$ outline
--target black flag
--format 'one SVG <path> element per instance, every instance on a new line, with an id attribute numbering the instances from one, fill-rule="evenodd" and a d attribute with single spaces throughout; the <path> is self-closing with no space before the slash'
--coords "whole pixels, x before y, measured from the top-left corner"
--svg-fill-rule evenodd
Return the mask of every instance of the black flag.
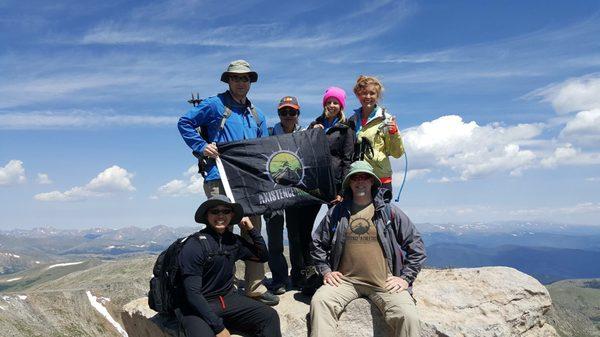
<path id="1" fill-rule="evenodd" d="M 335 192 L 334 177 L 331 166 L 331 159 L 328 142 L 322 129 L 312 129 L 310 130 L 263 138 L 219 144 L 218 149 L 235 201 L 243 206 L 245 214 L 252 215 L 287 208 L 285 207 L 329 202 L 335 198 Z"/>

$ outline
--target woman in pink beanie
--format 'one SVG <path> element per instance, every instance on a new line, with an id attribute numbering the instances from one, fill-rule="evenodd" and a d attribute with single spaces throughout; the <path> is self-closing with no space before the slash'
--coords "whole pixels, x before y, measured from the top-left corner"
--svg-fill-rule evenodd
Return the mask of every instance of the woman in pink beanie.
<path id="1" fill-rule="evenodd" d="M 319 128 L 323 129 L 327 137 L 332 158 L 332 166 L 336 182 L 337 194 L 336 199 L 332 200 L 331 204 L 339 203 L 342 199 L 343 191 L 341 191 L 341 187 L 343 179 L 347 174 L 354 155 L 355 131 L 354 122 L 347 120 L 344 114 L 344 110 L 346 102 L 346 94 L 344 90 L 338 87 L 330 87 L 325 92 L 323 99 L 323 113 L 310 124 L 308 128 Z"/>

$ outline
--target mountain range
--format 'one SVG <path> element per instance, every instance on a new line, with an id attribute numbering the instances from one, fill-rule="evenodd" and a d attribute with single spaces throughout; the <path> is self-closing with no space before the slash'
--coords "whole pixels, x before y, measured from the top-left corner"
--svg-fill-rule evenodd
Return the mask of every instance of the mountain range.
<path id="1" fill-rule="evenodd" d="M 193 232 L 199 228 L 158 226 L 146 229 L 128 227 L 119 229 L 97 228 L 81 230 L 67 230 L 52 228 L 0 231 L 0 331 L 11 336 L 121 336 L 91 307 L 100 302 L 113 317 L 118 317 L 122 305 L 135 298 L 143 296 L 147 291 L 147 284 L 156 255 L 174 240 Z M 485 223 L 459 224 L 417 224 L 427 245 L 428 267 L 474 267 L 492 265 L 511 266 L 535 277 L 543 283 L 564 280 L 548 285 L 554 304 L 548 318 L 562 336 L 599 336 L 598 281 L 600 274 L 600 228 L 513 222 L 497 224 Z M 570 278 L 587 278 L 587 280 L 565 280 Z"/>
<path id="2" fill-rule="evenodd" d="M 44 264 L 66 262 L 90 258 L 112 259 L 140 254 L 155 254 L 160 252 L 177 238 L 191 233 L 198 229 L 181 227 L 156 226 L 151 228 L 144 229 L 136 227 L 128 227 L 119 229 L 97 228 L 77 230 L 68 229 L 44 228 L 37 228 L 29 230 L 13 230 L 0 232 L 0 274 L 10 274 Z"/>
<path id="3" fill-rule="evenodd" d="M 565 279 L 600 277 L 600 244 L 600 226 L 583 226 L 515 221 L 513 222 L 454 224 L 417 224 L 426 245 L 428 256 L 427 265 L 431 267 L 460 267 L 505 266 L 513 267 L 533 276 L 545 284 Z M 177 238 L 197 231 L 197 227 L 180 227 L 157 226 L 150 228 L 126 227 L 121 229 L 97 228 L 76 230 L 72 229 L 40 228 L 25 230 L 0 231 L 0 274 L 11 274 L 43 264 L 67 262 L 90 258 L 97 258 L 107 260 L 142 254 L 157 254 Z"/>

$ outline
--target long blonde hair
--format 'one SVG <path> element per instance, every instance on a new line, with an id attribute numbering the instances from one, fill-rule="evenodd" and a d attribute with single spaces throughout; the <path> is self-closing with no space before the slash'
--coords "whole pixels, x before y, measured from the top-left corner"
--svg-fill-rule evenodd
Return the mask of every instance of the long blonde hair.
<path id="1" fill-rule="evenodd" d="M 345 123 L 346 121 L 346 119 L 343 108 L 340 105 L 339 120 L 340 122 Z M 322 114 L 323 118 L 328 118 L 330 115 L 329 111 L 324 107 L 323 112 Z"/>

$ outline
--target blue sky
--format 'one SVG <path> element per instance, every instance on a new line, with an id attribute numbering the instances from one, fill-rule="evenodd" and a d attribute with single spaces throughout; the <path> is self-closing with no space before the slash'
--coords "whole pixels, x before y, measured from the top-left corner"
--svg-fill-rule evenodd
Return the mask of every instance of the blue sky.
<path id="1" fill-rule="evenodd" d="M 599 225 L 600 199 L 600 3 L 593 1 L 356 1 L 308 1 L 295 5 L 272 1 L 207 1 L 175 0 L 150 3 L 128 1 L 80 2 L 74 1 L 0 2 L 0 229 L 51 226 L 57 227 L 191 225 L 193 211 L 204 198 L 199 177 L 190 170 L 195 160 L 177 132 L 176 121 L 189 107 L 186 101 L 193 90 L 206 97 L 226 90 L 218 77 L 231 60 L 242 58 L 248 60 L 259 74 L 259 81 L 253 85 L 249 96 L 267 115 L 270 123 L 276 122 L 276 104 L 283 95 L 299 96 L 304 126 L 319 114 L 323 89 L 336 84 L 349 92 L 348 107 L 359 106 L 350 89 L 359 74 L 377 75 L 386 87 L 381 103 L 396 115 L 406 143 L 410 171 L 400 204 L 415 222 L 456 222 L 519 220 Z M 404 161 L 394 159 L 396 191 L 402 177 Z"/>

